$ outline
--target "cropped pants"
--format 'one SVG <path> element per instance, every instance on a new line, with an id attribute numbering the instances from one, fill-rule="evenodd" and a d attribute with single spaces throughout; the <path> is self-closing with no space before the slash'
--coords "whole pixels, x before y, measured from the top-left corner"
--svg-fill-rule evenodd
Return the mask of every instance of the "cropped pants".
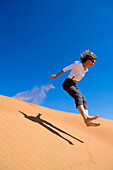
<path id="1" fill-rule="evenodd" d="M 65 80 L 62 85 L 63 89 L 73 98 L 74 98 L 76 106 L 76 108 L 81 105 L 83 105 L 84 109 L 88 110 L 87 109 L 87 103 L 85 98 L 82 94 L 77 87 L 77 86 L 74 82 L 73 80 L 69 79 L 65 79 Z"/>

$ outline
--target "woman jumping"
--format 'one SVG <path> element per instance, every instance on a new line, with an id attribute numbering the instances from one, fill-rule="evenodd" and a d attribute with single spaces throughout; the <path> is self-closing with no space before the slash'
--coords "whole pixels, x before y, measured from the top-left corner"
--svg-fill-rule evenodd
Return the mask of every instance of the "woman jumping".
<path id="1" fill-rule="evenodd" d="M 88 69 L 87 67 L 92 67 L 95 63 L 97 59 L 96 55 L 88 50 L 85 51 L 87 52 L 82 53 L 80 59 L 82 61 L 76 61 L 72 64 L 71 65 L 66 67 L 58 73 L 50 76 L 50 79 L 54 79 L 56 78 L 63 73 L 69 70 L 71 70 L 70 74 L 69 75 L 65 81 L 64 81 L 62 86 L 65 91 L 72 97 L 74 98 L 76 104 L 76 108 L 78 109 L 82 116 L 86 125 L 89 126 L 98 126 L 101 124 L 93 121 L 99 117 L 98 115 L 90 117 L 88 114 L 87 105 L 86 99 L 85 98 L 82 94 L 77 87 L 77 82 L 81 80 L 84 76 Z"/>

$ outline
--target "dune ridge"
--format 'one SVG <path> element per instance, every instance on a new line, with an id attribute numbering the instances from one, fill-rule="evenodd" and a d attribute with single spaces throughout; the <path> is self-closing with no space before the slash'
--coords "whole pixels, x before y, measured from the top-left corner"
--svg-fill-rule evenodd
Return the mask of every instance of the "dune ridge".
<path id="1" fill-rule="evenodd" d="M 81 117 L 81 115 L 59 111 L 28 103 L 12 98 L 0 95 L 0 100 L 0 170 L 18 170 L 22 169 L 27 170 L 113 170 L 113 121 L 111 120 L 100 118 L 99 119 L 102 125 L 99 127 L 86 127 Z"/>

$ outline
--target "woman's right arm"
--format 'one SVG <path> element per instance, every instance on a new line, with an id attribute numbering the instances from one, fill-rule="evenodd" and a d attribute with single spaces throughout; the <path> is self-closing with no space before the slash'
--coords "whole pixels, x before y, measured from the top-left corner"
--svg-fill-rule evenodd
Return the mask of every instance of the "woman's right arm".
<path id="1" fill-rule="evenodd" d="M 63 73 L 74 68 L 75 64 L 75 63 L 72 64 L 66 67 L 58 73 L 54 75 L 52 75 L 51 74 L 50 79 L 55 79 L 56 78 Z"/>
<path id="2" fill-rule="evenodd" d="M 50 79 L 55 79 L 60 75 L 65 72 L 62 70 L 60 72 L 54 75 L 52 75 L 51 74 Z"/>

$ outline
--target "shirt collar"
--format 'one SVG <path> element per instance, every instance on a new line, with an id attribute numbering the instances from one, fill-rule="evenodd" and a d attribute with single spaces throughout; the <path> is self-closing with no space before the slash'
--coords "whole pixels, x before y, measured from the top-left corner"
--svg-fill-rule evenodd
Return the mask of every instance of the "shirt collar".
<path id="1" fill-rule="evenodd" d="M 79 63 L 81 63 L 81 67 L 82 67 L 83 71 L 87 72 L 88 70 L 88 68 L 84 69 L 83 65 L 82 64 L 82 62 Z"/>

